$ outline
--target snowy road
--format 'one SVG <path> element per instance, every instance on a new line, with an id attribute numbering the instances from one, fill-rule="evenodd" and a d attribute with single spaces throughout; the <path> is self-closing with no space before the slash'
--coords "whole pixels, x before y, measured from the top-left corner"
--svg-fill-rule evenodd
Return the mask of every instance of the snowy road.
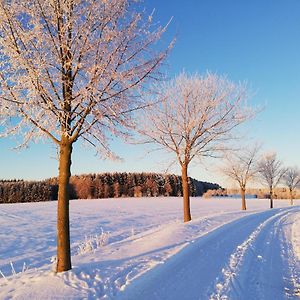
<path id="1" fill-rule="evenodd" d="M 166 299 L 248 299 L 296 299 L 299 294 L 300 281 L 299 262 L 295 258 L 288 238 L 291 228 L 290 217 L 300 212 L 300 207 L 271 210 L 247 216 L 225 225 L 201 238 L 174 256 L 163 265 L 158 266 L 135 281 L 118 299 L 141 299 L 145 300 Z"/>

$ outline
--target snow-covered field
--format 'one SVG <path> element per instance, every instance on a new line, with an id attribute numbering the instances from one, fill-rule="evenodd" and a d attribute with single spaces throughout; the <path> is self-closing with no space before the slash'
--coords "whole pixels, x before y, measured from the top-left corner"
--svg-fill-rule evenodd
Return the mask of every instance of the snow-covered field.
<path id="1" fill-rule="evenodd" d="M 55 264 L 54 259 L 56 248 L 56 202 L 0 205 L 0 299 L 103 299 L 160 300 L 227 299 L 298 299 L 300 293 L 300 200 L 295 201 L 295 206 L 291 207 L 286 200 L 275 200 L 275 208 L 270 211 L 268 200 L 248 199 L 248 212 L 240 211 L 240 199 L 212 199 L 192 198 L 192 209 L 193 221 L 186 224 L 182 224 L 182 198 L 138 198 L 132 199 L 82 200 L 71 201 L 71 237 L 73 270 L 62 274 L 55 274 L 52 270 Z"/>

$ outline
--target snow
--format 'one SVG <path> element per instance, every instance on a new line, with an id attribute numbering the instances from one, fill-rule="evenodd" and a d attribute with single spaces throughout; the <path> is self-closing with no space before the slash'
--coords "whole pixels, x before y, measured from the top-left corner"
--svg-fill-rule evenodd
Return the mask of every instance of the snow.
<path id="1" fill-rule="evenodd" d="M 297 256 L 298 260 L 300 260 L 300 214 L 296 215 L 295 215 L 293 222 L 292 229 L 292 240 L 296 256 Z"/>
<path id="2" fill-rule="evenodd" d="M 269 210 L 269 200 L 248 199 L 248 211 L 240 211 L 240 199 L 216 198 L 211 199 L 191 198 L 193 220 L 187 224 L 182 223 L 182 198 L 164 198 L 131 198 L 92 200 L 75 200 L 70 202 L 71 228 L 71 242 L 73 269 L 68 272 L 58 274 L 54 272 L 56 245 L 56 202 L 13 204 L 0 205 L 0 299 L 144 299 L 273 299 L 295 299 L 300 296 L 300 200 L 295 201 L 295 206 L 289 206 L 288 201 L 275 199 L 275 209 Z"/>

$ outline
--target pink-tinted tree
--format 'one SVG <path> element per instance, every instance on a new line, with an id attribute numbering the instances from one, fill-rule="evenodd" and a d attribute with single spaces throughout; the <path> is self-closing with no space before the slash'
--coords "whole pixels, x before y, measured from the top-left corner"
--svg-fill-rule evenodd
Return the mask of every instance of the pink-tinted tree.
<path id="1" fill-rule="evenodd" d="M 300 187 L 300 172 L 298 168 L 296 167 L 289 167 L 291 168 L 287 168 L 286 172 L 283 177 L 283 181 L 286 186 L 288 187 L 290 196 L 290 205 L 293 205 L 294 203 L 294 199 L 295 189 Z"/>
<path id="2" fill-rule="evenodd" d="M 191 221 L 188 175 L 188 167 L 191 161 L 197 159 L 201 159 L 206 156 L 213 156 L 220 150 L 224 148 L 222 144 L 232 138 L 232 132 L 234 128 L 248 119 L 253 115 L 253 111 L 246 106 L 246 89 L 244 84 L 235 84 L 224 77 L 213 74 L 207 74 L 203 76 L 197 75 L 189 76 L 183 73 L 172 80 L 157 87 L 158 94 L 155 100 L 158 103 L 145 111 L 142 117 L 140 132 L 145 138 L 144 142 L 157 144 L 163 149 L 175 154 L 181 168 L 183 195 L 184 222 Z"/>
<path id="3" fill-rule="evenodd" d="M 264 183 L 268 186 L 269 190 L 270 204 L 270 208 L 273 208 L 274 189 L 275 189 L 282 179 L 286 171 L 287 170 L 283 167 L 283 163 L 277 158 L 277 154 L 275 153 L 268 153 L 259 161 L 258 166 L 258 168 L 260 176 Z"/>
<path id="4" fill-rule="evenodd" d="M 238 150 L 225 153 L 223 160 L 225 162 L 221 168 L 221 172 L 226 176 L 237 183 L 239 185 L 242 201 L 242 210 L 246 210 L 246 196 L 245 198 L 247 184 L 251 181 L 253 181 L 258 173 L 257 165 L 259 152 L 259 146 L 255 145 L 254 147 L 246 147 L 242 150 Z"/>
<path id="5" fill-rule="evenodd" d="M 124 128 L 132 126 L 131 112 L 144 105 L 138 97 L 147 79 L 158 77 L 157 70 L 167 53 L 169 46 L 163 50 L 159 49 L 157 43 L 165 29 L 155 26 L 152 22 L 152 15 L 145 18 L 137 10 L 137 1 L 124 0 L 97 1 L 93 0 L 15 0 L 0 2 L 0 128 L 6 128 L 1 136 L 24 136 L 24 145 L 33 139 L 48 138 L 59 147 L 59 189 L 57 231 L 58 235 L 57 254 L 57 273 L 71 269 L 69 218 L 69 182 L 73 144 L 80 139 L 96 147 L 101 154 L 112 157 L 108 141 L 109 136 L 124 135 Z"/>

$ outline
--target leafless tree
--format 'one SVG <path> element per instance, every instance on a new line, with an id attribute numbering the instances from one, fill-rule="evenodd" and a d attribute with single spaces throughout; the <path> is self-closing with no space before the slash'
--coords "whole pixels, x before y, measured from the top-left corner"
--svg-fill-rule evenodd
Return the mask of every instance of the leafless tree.
<path id="1" fill-rule="evenodd" d="M 218 150 L 223 149 L 222 143 L 232 138 L 232 130 L 253 115 L 252 110 L 247 107 L 245 102 L 246 94 L 246 89 L 244 84 L 234 84 L 224 77 L 211 74 L 207 74 L 203 76 L 197 75 L 189 76 L 183 73 L 169 82 L 163 84 L 157 88 L 160 92 L 156 99 L 158 103 L 145 111 L 142 116 L 140 133 L 145 137 L 144 142 L 157 144 L 163 149 L 175 154 L 180 165 L 182 176 L 183 193 L 184 223 L 191 220 L 188 178 L 188 167 L 190 162 L 194 159 L 206 156 L 214 156 Z"/>
<path id="2" fill-rule="evenodd" d="M 300 186 L 300 172 L 298 168 L 296 167 L 289 167 L 291 168 L 287 168 L 286 172 L 283 177 L 283 181 L 288 188 L 289 189 L 290 197 L 290 204 L 293 205 L 293 204 L 295 189 Z"/>
<path id="3" fill-rule="evenodd" d="M 276 153 L 269 153 L 271 154 L 267 154 L 259 161 L 258 166 L 259 173 L 261 178 L 269 188 L 270 200 L 270 208 L 273 208 L 273 198 L 274 190 L 278 184 L 279 184 L 283 177 L 286 171 L 286 170 L 283 166 L 282 162 L 278 159 Z"/>
<path id="4" fill-rule="evenodd" d="M 159 77 L 158 68 L 165 57 L 170 46 L 161 49 L 157 43 L 165 29 L 152 24 L 152 15 L 145 18 L 143 13 L 138 12 L 136 0 L 123 0 L 98 1 L 92 0 L 15 0 L 0 2 L 0 129 L 5 128 L 1 136 L 24 135 L 24 145 L 31 140 L 48 137 L 59 147 L 59 174 L 57 273 L 71 269 L 69 221 L 69 184 L 72 148 L 74 144 L 79 138 L 96 147 L 102 155 L 112 156 L 108 142 L 108 136 L 123 135 L 125 126 L 131 127 L 131 112 L 143 105 L 138 97 L 147 79 Z"/>
<path id="5" fill-rule="evenodd" d="M 258 172 L 257 164 L 260 146 L 256 145 L 253 147 L 246 147 L 242 150 L 232 151 L 224 155 L 224 164 L 221 169 L 221 172 L 234 181 L 238 183 L 240 189 L 242 201 L 242 210 L 246 210 L 246 201 L 245 197 L 246 189 L 247 184 L 254 179 Z"/>

